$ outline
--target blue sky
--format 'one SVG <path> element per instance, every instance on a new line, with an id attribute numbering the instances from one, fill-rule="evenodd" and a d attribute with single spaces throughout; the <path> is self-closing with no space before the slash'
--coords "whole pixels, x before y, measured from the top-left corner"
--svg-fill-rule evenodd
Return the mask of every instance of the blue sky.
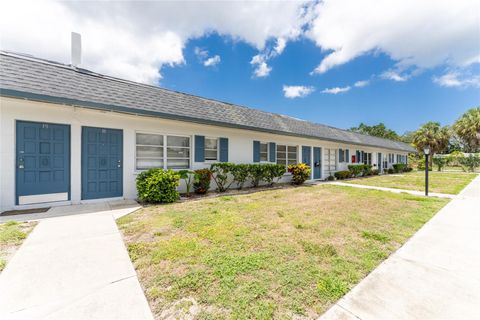
<path id="1" fill-rule="evenodd" d="M 465 110 L 480 105 L 480 13 L 478 0 L 407 0 L 390 2 L 374 0 L 222 1 L 161 2 L 157 1 L 64 1 L 45 0 L 30 2 L 27 7 L 20 1 L 2 2 L 0 9 L 0 49 L 20 52 L 65 63 L 70 63 L 70 31 L 82 34 L 82 67 L 100 73 L 278 113 L 343 128 L 357 126 L 360 122 L 375 124 L 381 122 L 400 133 L 418 128 L 420 124 L 433 120 L 446 125 L 453 123 Z"/>
<path id="2" fill-rule="evenodd" d="M 442 72 L 442 67 L 427 70 L 407 81 L 401 82 L 380 78 L 381 72 L 394 66 L 396 62 L 383 54 L 368 54 L 331 70 L 324 74 L 309 75 L 325 55 L 310 40 L 304 39 L 290 43 L 281 55 L 269 61 L 272 69 L 268 77 L 253 77 L 250 61 L 256 50 L 244 43 L 236 43 L 230 39 L 215 34 L 189 41 L 184 52 L 186 63 L 180 66 L 168 67 L 163 69 L 160 85 L 166 88 L 234 103 L 271 112 L 281 113 L 287 115 L 343 128 L 355 126 L 361 122 L 372 124 L 382 122 L 400 133 L 416 129 L 420 124 L 433 120 L 449 125 L 465 111 L 474 106 L 480 105 L 480 90 L 475 87 L 460 88 L 442 87 L 432 81 L 432 77 Z M 306 97 L 291 99 L 285 97 L 282 88 L 284 84 L 311 86 L 316 90 Z M 221 61 L 213 67 L 205 67 L 195 52 L 195 48 L 200 48 L 209 52 L 209 56 L 220 55 Z M 358 88 L 354 87 L 345 93 L 329 94 L 320 92 L 326 88 L 352 86 L 356 81 L 369 80 L 368 86 Z"/>

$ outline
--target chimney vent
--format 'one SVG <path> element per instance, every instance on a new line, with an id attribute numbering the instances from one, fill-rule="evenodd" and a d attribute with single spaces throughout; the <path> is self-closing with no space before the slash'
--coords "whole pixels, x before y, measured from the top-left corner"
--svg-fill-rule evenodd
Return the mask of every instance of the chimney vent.
<path id="1" fill-rule="evenodd" d="M 81 36 L 79 33 L 73 32 L 71 34 L 71 65 L 75 67 L 76 67 L 81 64 Z"/>

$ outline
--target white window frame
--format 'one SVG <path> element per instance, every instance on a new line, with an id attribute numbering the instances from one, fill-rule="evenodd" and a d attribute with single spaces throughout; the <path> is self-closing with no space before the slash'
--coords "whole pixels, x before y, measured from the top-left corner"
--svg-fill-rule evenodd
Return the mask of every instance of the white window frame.
<path id="1" fill-rule="evenodd" d="M 269 142 L 265 142 L 261 141 L 259 142 L 260 144 L 260 162 L 262 163 L 266 163 L 270 162 L 270 157 Z M 261 160 L 262 156 L 262 153 L 261 148 L 262 144 L 265 144 L 267 147 L 267 153 L 266 151 L 267 155 L 266 160 Z"/>
<path id="2" fill-rule="evenodd" d="M 163 166 L 161 169 L 167 170 L 167 147 L 168 149 L 167 142 L 167 136 L 180 137 L 189 138 L 189 147 L 182 147 L 189 150 L 188 164 L 188 168 L 176 169 L 170 169 L 175 171 L 184 170 L 191 170 L 192 166 L 192 142 L 193 140 L 191 135 L 185 135 L 152 131 L 135 130 L 135 137 L 134 141 L 135 145 L 134 160 L 134 172 L 142 172 L 148 170 L 152 168 L 144 169 L 137 169 L 137 134 L 144 134 L 159 135 L 163 137 Z"/>
<path id="3" fill-rule="evenodd" d="M 219 144 L 220 138 L 218 137 L 205 136 L 205 140 L 209 139 L 213 140 L 214 139 L 218 142 L 216 143 L 217 147 L 216 150 L 217 152 L 216 159 L 212 160 L 213 159 L 207 159 L 206 156 L 206 152 L 207 150 L 211 151 L 215 149 L 207 149 L 206 146 L 206 142 L 204 146 L 204 150 L 205 160 L 204 158 L 205 163 L 214 163 L 219 162 L 219 154 L 220 148 Z"/>
<path id="4" fill-rule="evenodd" d="M 285 163 L 286 171 L 288 171 L 289 161 L 290 160 L 292 160 L 289 157 L 288 147 L 295 147 L 296 149 L 296 155 L 295 160 L 297 165 L 299 162 L 299 145 L 285 144 L 279 143 L 281 144 L 276 144 L 276 151 L 275 149 L 276 155 L 276 162 L 274 163 L 278 164 L 278 147 L 280 146 L 284 146 L 286 147 L 285 152 Z"/>

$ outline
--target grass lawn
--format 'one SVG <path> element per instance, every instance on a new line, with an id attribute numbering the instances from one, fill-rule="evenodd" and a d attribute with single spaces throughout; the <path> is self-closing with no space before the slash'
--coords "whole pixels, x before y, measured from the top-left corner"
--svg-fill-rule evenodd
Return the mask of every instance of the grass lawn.
<path id="1" fill-rule="evenodd" d="M 408 173 L 376 176 L 354 180 L 345 181 L 346 183 L 393 188 L 423 191 L 425 187 L 425 175 L 424 171 L 417 171 Z M 457 194 L 477 176 L 476 174 L 468 173 L 452 173 L 431 171 L 429 174 L 429 191 L 432 192 L 450 194 Z"/>
<path id="2" fill-rule="evenodd" d="M 435 214 L 449 200 L 330 185 L 319 185 L 266 191 L 245 195 L 219 197 L 168 205 L 146 207 L 117 221 L 123 233 L 129 253 L 156 318 L 181 318 L 193 316 L 198 319 L 287 319 L 300 315 L 310 318 L 317 317 L 364 277 Z"/>
<path id="3" fill-rule="evenodd" d="M 0 271 L 2 271 L 5 267 L 9 258 L 10 258 L 26 238 L 33 229 L 36 224 L 35 222 L 31 222 L 19 223 L 11 221 L 6 223 L 0 224 Z"/>

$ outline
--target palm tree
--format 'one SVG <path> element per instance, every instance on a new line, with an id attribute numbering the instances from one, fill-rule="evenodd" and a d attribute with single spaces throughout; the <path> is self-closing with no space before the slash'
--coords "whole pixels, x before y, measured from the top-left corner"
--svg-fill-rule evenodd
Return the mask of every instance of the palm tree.
<path id="1" fill-rule="evenodd" d="M 423 154 L 423 150 L 427 145 L 431 147 L 430 148 L 432 156 L 430 160 L 432 159 L 434 154 L 443 152 L 447 149 L 449 141 L 451 135 L 450 130 L 447 126 L 441 127 L 440 123 L 436 122 L 429 122 L 422 125 L 418 130 L 413 133 L 412 139 L 412 143 L 419 152 Z"/>
<path id="2" fill-rule="evenodd" d="M 463 145 L 465 152 L 476 152 L 480 151 L 480 107 L 476 107 L 471 109 L 466 112 L 455 122 L 453 126 L 453 130 L 455 134 L 460 140 Z"/>

